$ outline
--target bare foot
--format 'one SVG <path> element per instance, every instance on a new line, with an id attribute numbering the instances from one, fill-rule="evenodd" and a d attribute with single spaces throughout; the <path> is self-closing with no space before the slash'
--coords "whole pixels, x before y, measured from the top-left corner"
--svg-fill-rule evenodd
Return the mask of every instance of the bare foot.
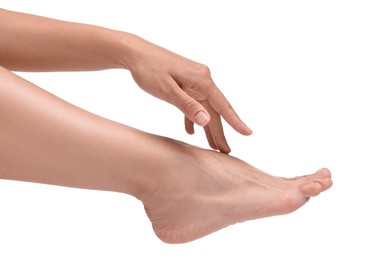
<path id="1" fill-rule="evenodd" d="M 249 220 L 290 213 L 294 211 L 306 203 L 310 197 L 315 196 L 332 186 L 331 173 L 326 169 L 321 169 L 314 174 L 290 179 L 275 177 L 265 173 L 236 158 L 220 153 L 186 146 L 175 164 L 171 169 L 169 176 L 161 180 L 159 186 L 152 195 L 143 201 L 147 215 L 151 221 L 156 235 L 163 241 L 167 243 L 185 243 L 202 237 L 232 224 Z"/>

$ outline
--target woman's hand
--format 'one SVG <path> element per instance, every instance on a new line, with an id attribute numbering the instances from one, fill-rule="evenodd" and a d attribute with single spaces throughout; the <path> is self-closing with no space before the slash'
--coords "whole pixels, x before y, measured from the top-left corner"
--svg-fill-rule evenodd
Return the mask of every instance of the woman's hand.
<path id="1" fill-rule="evenodd" d="M 133 54 L 129 60 L 125 62 L 130 70 L 136 83 L 145 91 L 158 98 L 166 101 L 174 105 L 184 113 L 185 117 L 185 128 L 188 134 L 194 134 L 194 123 L 203 126 L 210 146 L 211 147 L 225 153 L 229 153 L 231 151 L 224 134 L 221 120 L 221 116 L 238 132 L 244 135 L 250 135 L 252 132 L 239 117 L 225 97 L 212 80 L 208 67 L 183 57 L 137 37 L 133 38 L 131 43 Z"/>

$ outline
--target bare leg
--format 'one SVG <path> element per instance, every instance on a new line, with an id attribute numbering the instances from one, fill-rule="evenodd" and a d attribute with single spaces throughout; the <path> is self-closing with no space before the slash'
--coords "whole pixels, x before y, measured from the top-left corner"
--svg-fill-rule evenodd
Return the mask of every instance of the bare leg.
<path id="1" fill-rule="evenodd" d="M 81 188 L 107 190 L 127 193 L 141 200 L 159 239 L 169 243 L 183 243 L 199 238 L 232 224 L 243 221 L 292 212 L 307 202 L 310 197 L 317 195 L 332 185 L 329 170 L 323 169 L 312 175 L 290 179 L 274 177 L 258 170 L 238 159 L 224 154 L 198 148 L 174 140 L 145 133 L 100 117 L 78 108 L 44 91 L 0 67 L 0 178 L 44 183 Z"/>

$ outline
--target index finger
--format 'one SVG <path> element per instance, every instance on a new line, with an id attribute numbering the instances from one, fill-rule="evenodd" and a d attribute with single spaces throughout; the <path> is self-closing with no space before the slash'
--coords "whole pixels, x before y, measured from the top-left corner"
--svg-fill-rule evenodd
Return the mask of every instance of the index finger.
<path id="1" fill-rule="evenodd" d="M 227 123 L 231 126 L 238 132 L 244 135 L 248 135 L 252 134 L 252 130 L 242 121 L 238 115 L 234 110 L 226 98 L 223 94 L 218 88 L 214 83 L 212 87 L 208 97 L 208 100 L 210 104 L 214 109 L 216 111 L 224 118 Z"/>

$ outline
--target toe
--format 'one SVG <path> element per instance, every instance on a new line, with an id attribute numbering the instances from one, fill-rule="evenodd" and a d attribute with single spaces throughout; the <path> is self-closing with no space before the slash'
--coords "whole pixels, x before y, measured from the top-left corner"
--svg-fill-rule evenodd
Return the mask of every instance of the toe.
<path id="1" fill-rule="evenodd" d="M 312 197 L 316 196 L 321 193 L 324 189 L 321 183 L 317 182 L 311 182 L 306 184 L 305 184 L 299 187 L 302 193 L 307 197 Z"/>
<path id="2" fill-rule="evenodd" d="M 331 178 L 331 174 L 329 170 L 327 168 L 323 168 L 319 170 L 315 173 L 315 174 L 325 178 Z"/>
<path id="3" fill-rule="evenodd" d="M 330 188 L 331 186 L 332 188 L 333 183 L 331 178 L 326 178 L 324 179 L 323 179 L 321 183 L 323 188 L 323 192 L 324 191 Z"/>
<path id="4" fill-rule="evenodd" d="M 300 182 L 304 181 L 304 182 L 308 180 L 308 179 L 312 179 L 325 178 L 331 178 L 331 174 L 329 170 L 327 168 L 323 168 L 319 170 L 316 173 L 312 174 L 299 176 L 291 178 L 281 178 L 281 179 L 293 181 L 300 181 Z"/>

